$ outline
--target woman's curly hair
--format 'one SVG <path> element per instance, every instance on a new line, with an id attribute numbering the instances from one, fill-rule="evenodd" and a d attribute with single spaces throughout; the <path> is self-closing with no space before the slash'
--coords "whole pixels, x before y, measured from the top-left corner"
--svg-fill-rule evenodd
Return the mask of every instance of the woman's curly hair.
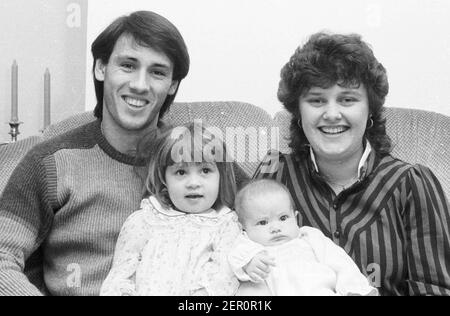
<path id="1" fill-rule="evenodd" d="M 278 92 L 278 98 L 292 115 L 292 120 L 290 126 L 290 145 L 295 155 L 302 155 L 309 150 L 309 143 L 302 129 L 298 125 L 298 120 L 301 119 L 299 108 L 299 98 L 306 93 L 313 87 L 328 88 L 336 84 L 346 87 L 353 87 L 363 84 L 367 91 L 370 116 L 373 121 L 366 129 L 365 135 L 376 152 L 382 155 L 390 153 L 391 149 L 391 141 L 386 132 L 386 121 L 383 116 L 383 107 L 389 87 L 385 68 L 376 59 L 371 48 L 362 40 L 360 35 L 356 34 L 344 35 L 338 34 L 316 33 L 311 36 L 305 45 L 296 49 L 294 54 L 282 69 Z"/>

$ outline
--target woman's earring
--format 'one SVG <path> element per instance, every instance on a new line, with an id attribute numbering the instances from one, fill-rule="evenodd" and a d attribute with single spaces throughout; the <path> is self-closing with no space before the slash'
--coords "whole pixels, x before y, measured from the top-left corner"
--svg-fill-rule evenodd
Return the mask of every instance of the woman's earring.
<path id="1" fill-rule="evenodd" d="M 369 121 L 369 125 L 368 123 L 367 129 L 371 129 L 373 127 L 374 123 L 373 118 L 372 120 L 372 116 L 370 116 Z"/>
<path id="2" fill-rule="evenodd" d="M 298 119 L 297 124 L 300 129 L 302 129 L 302 124 L 301 119 Z"/>

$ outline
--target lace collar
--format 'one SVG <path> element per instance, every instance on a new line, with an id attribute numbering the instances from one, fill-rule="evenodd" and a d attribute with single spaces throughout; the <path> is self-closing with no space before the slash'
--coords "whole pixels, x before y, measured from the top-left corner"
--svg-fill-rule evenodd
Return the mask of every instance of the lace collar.
<path id="1" fill-rule="evenodd" d="M 171 208 L 166 208 L 160 204 L 160 203 L 154 196 L 150 196 L 149 198 L 142 201 L 143 204 L 149 203 L 157 212 L 169 217 L 193 216 L 197 217 L 206 218 L 218 218 L 223 216 L 232 212 L 232 210 L 224 205 L 221 209 L 217 211 L 213 209 L 207 212 L 198 214 L 190 214 L 178 211 Z"/>

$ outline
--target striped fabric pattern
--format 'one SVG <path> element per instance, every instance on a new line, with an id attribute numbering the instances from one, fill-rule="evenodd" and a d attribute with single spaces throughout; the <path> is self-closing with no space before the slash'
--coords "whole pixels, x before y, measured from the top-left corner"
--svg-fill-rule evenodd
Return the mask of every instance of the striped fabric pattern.
<path id="1" fill-rule="evenodd" d="M 378 287 L 382 295 L 450 295 L 450 215 L 448 202 L 438 180 L 429 169 L 420 165 L 411 165 L 390 156 L 378 157 L 373 151 L 367 161 L 360 179 L 356 184 L 337 195 L 314 169 L 310 156 L 298 157 L 277 152 L 270 152 L 258 168 L 253 178 L 269 178 L 274 179 L 286 185 L 293 196 L 296 208 L 299 212 L 299 225 L 317 227 L 349 254 L 374 286 Z"/>

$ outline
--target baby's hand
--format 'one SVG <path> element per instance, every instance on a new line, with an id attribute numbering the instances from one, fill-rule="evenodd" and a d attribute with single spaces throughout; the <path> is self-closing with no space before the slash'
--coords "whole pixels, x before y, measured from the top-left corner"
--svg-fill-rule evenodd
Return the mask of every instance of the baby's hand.
<path id="1" fill-rule="evenodd" d="M 208 292 L 204 289 L 203 288 L 201 289 L 196 290 L 191 293 L 191 296 L 208 296 Z"/>
<path id="2" fill-rule="evenodd" d="M 250 278 L 252 282 L 258 283 L 259 282 L 263 282 L 267 277 L 271 270 L 271 266 L 275 266 L 275 259 L 268 254 L 267 251 L 262 251 L 255 255 L 254 257 L 243 269 Z"/>

